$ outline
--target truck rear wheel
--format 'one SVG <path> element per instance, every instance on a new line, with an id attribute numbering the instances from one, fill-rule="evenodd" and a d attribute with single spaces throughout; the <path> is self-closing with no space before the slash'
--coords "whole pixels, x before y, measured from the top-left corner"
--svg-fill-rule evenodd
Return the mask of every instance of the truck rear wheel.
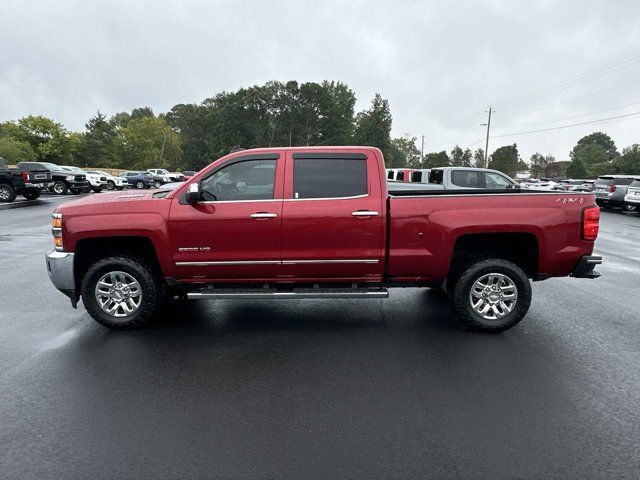
<path id="1" fill-rule="evenodd" d="M 83 279 L 81 289 L 82 298 L 86 309 L 93 319 L 103 325 L 113 329 L 130 329 L 142 327 L 150 321 L 163 297 L 163 292 L 161 284 L 157 282 L 151 270 L 136 258 L 117 256 L 105 258 L 97 262 L 88 270 Z"/>
<path id="2" fill-rule="evenodd" d="M 7 203 L 13 202 L 17 195 L 15 188 L 11 185 L 4 183 L 0 183 L 0 202 Z"/>
<path id="3" fill-rule="evenodd" d="M 39 198 L 41 194 L 40 190 L 37 190 L 32 189 L 25 191 L 23 194 L 24 198 L 28 200 L 34 200 Z"/>
<path id="4" fill-rule="evenodd" d="M 528 277 L 520 267 L 510 261 L 499 259 L 488 259 L 472 264 L 462 272 L 455 282 L 449 293 L 450 300 L 457 317 L 466 328 L 473 331 L 490 332 L 497 333 L 511 328 L 521 321 L 528 311 L 531 300 L 531 287 Z"/>

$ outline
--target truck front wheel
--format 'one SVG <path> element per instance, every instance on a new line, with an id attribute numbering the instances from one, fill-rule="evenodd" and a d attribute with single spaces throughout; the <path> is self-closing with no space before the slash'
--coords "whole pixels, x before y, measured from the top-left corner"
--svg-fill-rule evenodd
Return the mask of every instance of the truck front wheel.
<path id="1" fill-rule="evenodd" d="M 142 327 L 152 319 L 163 296 L 162 286 L 154 277 L 153 273 L 137 258 L 118 256 L 101 259 L 89 268 L 82 281 L 81 292 L 84 305 L 91 317 L 99 323 L 113 329 L 130 329 Z"/>
<path id="2" fill-rule="evenodd" d="M 529 308 L 531 300 L 531 285 L 525 272 L 517 265 L 509 261 L 500 259 L 488 259 L 472 264 L 462 272 L 448 294 L 457 317 L 469 330 L 495 333 L 510 329 L 522 320 Z"/>

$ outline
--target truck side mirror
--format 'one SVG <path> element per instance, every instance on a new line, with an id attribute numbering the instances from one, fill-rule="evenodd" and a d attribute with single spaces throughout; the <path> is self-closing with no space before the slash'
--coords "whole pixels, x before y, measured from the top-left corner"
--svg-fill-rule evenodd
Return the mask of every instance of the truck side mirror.
<path id="1" fill-rule="evenodd" d="M 201 194 L 199 185 L 198 181 L 189 185 L 188 190 L 186 194 L 185 199 L 188 203 L 193 204 L 197 203 L 201 201 Z"/>

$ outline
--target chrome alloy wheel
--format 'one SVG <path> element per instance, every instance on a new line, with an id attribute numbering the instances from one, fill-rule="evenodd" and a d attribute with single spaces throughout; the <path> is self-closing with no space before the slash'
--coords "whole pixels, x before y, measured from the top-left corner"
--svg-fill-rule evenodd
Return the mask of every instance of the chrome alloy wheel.
<path id="1" fill-rule="evenodd" d="M 497 320 L 501 319 L 510 313 L 514 308 L 517 302 L 518 297 L 518 293 L 516 285 L 508 276 L 498 273 L 491 273 L 481 276 L 473 285 L 469 297 L 470 303 L 474 311 L 486 320 Z"/>
<path id="2" fill-rule="evenodd" d="M 0 185 L 0 201 L 7 201 L 10 199 L 11 193 L 9 187 L 2 185 Z"/>
<path id="3" fill-rule="evenodd" d="M 128 317 L 135 313 L 139 308 L 142 300 L 142 290 L 140 285 L 136 279 L 128 273 L 120 271 L 113 271 L 103 275 L 97 283 L 95 289 L 95 297 L 99 306 L 104 312 L 113 317 Z"/>

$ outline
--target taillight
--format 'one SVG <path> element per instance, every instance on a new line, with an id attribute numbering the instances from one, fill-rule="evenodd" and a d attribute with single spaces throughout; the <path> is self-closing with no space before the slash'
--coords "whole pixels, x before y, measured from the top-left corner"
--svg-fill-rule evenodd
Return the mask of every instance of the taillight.
<path id="1" fill-rule="evenodd" d="M 595 241 L 598 235 L 599 229 L 599 225 L 600 211 L 599 207 L 594 205 L 594 206 L 584 208 L 582 214 L 582 238 L 586 240 Z"/>
<path id="2" fill-rule="evenodd" d="M 616 186 L 615 184 L 611 184 L 609 190 L 610 193 L 612 193 L 616 191 Z"/>
<path id="3" fill-rule="evenodd" d="M 29 183 L 29 173 L 25 171 L 23 171 L 22 174 L 22 179 L 24 183 Z"/>
<path id="4" fill-rule="evenodd" d="M 58 213 L 54 213 L 53 216 L 52 229 L 52 233 L 54 241 L 55 250 L 60 251 L 64 251 L 63 239 L 62 236 L 62 214 Z"/>

